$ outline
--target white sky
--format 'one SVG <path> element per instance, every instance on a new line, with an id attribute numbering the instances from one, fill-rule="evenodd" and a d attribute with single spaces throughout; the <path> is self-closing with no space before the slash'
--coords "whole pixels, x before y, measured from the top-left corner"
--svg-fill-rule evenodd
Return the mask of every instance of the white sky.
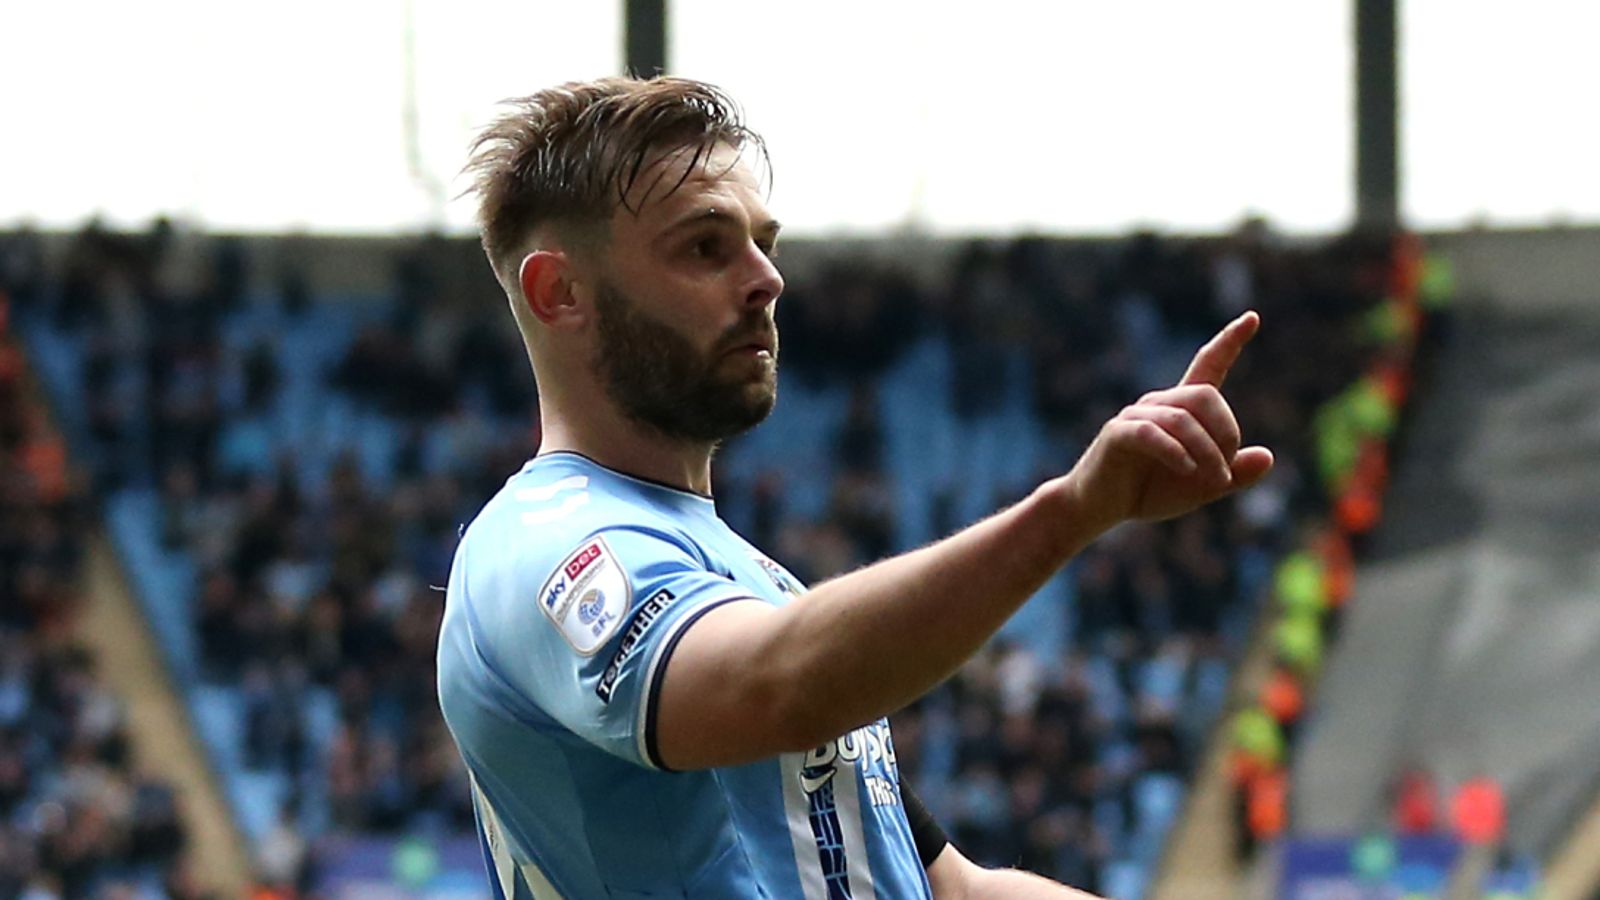
<path id="1" fill-rule="evenodd" d="M 742 0 L 704 0 L 684 4 L 675 24 L 678 59 L 739 96 L 771 143 L 775 167 L 774 204 L 788 217 L 825 228 L 884 228 L 912 222 L 938 230 L 1009 230 L 1029 226 L 1072 231 L 1119 229 L 1143 221 L 1190 229 L 1227 227 L 1252 208 L 1299 228 L 1331 228 L 1348 218 L 1350 66 L 1344 1 L 1214 0 L 1203 3 L 1131 0 L 1114 3 L 1042 3 L 1035 0 L 984 0 L 977 16 L 972 2 L 812 0 L 768 10 L 771 47 L 719 37 L 717 23 L 738 20 Z"/>
<path id="2" fill-rule="evenodd" d="M 1138 223 L 1185 230 L 1224 229 L 1253 211 L 1295 231 L 1337 229 L 1352 215 L 1351 0 L 1123 0 L 1114 4 L 1081 0 L 919 0 L 671 0 L 673 69 L 727 87 L 770 141 L 775 173 L 772 207 L 792 232 L 873 232 L 910 225 L 937 232 L 1118 231 Z M 438 221 L 469 228 L 470 201 L 440 206 L 473 136 L 501 98 L 620 70 L 620 0 L 279 0 L 271 5 L 157 0 L 139 2 L 0 2 L 0 123 L 0 226 L 24 218 L 70 227 L 97 210 L 131 225 L 166 210 L 227 229 L 374 232 L 410 230 Z M 1402 151 L 1406 211 L 1418 222 L 1600 220 L 1600 117 L 1592 114 L 1600 57 L 1588 46 L 1600 29 L 1600 3 L 1570 0 L 1403 0 Z M 406 9 L 414 16 L 419 177 L 414 177 L 404 122 Z"/>
<path id="3" fill-rule="evenodd" d="M 1433 226 L 1479 221 L 1506 224 L 1546 225 L 1555 222 L 1600 222 L 1600 12 L 1600 2 L 1588 0 L 1400 0 L 1404 60 L 1401 73 L 1401 174 L 1405 213 L 1418 225 Z"/>

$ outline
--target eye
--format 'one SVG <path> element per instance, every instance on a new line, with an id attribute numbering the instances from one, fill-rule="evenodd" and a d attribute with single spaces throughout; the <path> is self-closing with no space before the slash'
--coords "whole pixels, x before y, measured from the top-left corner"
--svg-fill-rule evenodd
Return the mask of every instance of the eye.
<path id="1" fill-rule="evenodd" d="M 776 260 L 779 255 L 779 251 L 775 241 L 758 241 L 756 245 L 759 250 L 770 260 Z"/>
<path id="2" fill-rule="evenodd" d="M 698 259 L 713 259 L 718 257 L 720 250 L 720 242 L 715 236 L 707 236 L 695 240 L 691 243 L 689 251 L 690 255 Z"/>

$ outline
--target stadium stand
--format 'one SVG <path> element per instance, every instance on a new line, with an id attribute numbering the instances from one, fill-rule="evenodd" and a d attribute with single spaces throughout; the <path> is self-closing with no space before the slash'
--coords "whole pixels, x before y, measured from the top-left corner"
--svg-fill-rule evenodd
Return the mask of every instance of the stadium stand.
<path id="1" fill-rule="evenodd" d="M 1590 749 L 1593 655 L 1560 652 L 1567 637 L 1591 634 L 1584 617 L 1592 607 L 1595 494 L 1593 403 L 1595 329 L 1592 274 L 1569 261 L 1550 266 L 1551 258 L 1593 260 L 1594 231 L 1441 235 L 1431 242 L 1448 255 L 1472 290 L 1449 316 L 1450 341 L 1439 349 L 1426 404 L 1408 424 L 1406 456 L 1418 461 L 1397 471 L 1383 524 L 1373 532 L 1371 558 L 1361 569 L 1335 658 L 1320 679 L 1318 716 L 1296 757 L 1293 846 L 1320 835 L 1365 836 L 1374 846 L 1391 846 L 1390 835 L 1432 831 L 1462 848 L 1448 872 L 1396 865 L 1392 854 L 1376 853 L 1366 872 L 1318 872 L 1304 896 L 1364 883 L 1396 883 L 1419 896 L 1586 897 L 1594 894 L 1594 835 L 1577 826 L 1593 801 L 1594 758 Z M 1485 628 L 1483 612 L 1503 605 L 1512 612 Z M 1572 254 L 1565 242 L 1591 249 Z"/>
<path id="2" fill-rule="evenodd" d="M 1278 839 L 1289 827 L 1289 766 L 1328 645 L 1335 637 L 1354 587 L 1356 551 L 1381 519 L 1393 444 L 1417 373 L 1415 364 L 1427 320 L 1425 310 L 1441 305 L 1447 279 L 1436 273 L 1424 279 L 1427 262 L 1416 238 L 1397 237 L 1383 274 L 1382 299 L 1358 320 L 1366 347 L 1357 378 L 1314 408 L 1310 432 L 1315 444 L 1316 478 L 1327 509 L 1320 520 L 1307 520 L 1298 541 L 1275 565 L 1270 590 L 1272 604 L 1265 617 L 1271 649 L 1270 669 L 1248 706 L 1233 713 L 1230 770 L 1237 802 L 1238 850 L 1247 860 L 1259 845 Z"/>
<path id="3" fill-rule="evenodd" d="M 812 582 L 954 530 L 1067 467 L 1100 422 L 1143 391 L 1175 380 L 1192 349 L 1233 312 L 1256 307 L 1267 324 L 1228 385 L 1248 434 L 1278 451 L 1279 471 L 1251 494 L 1173 523 L 1121 527 L 1043 589 L 977 661 L 894 720 L 902 769 L 969 854 L 986 863 L 1023 865 L 1119 899 L 1142 896 L 1162 848 L 1276 565 L 1327 512 L 1310 414 L 1357 380 L 1373 352 L 1357 323 L 1385 300 L 1389 242 L 1354 238 L 1298 246 L 1253 225 L 1226 239 L 978 242 L 924 247 L 920 266 L 875 262 L 870 248 L 785 247 L 797 260 L 781 310 L 785 383 L 773 420 L 724 450 L 715 489 L 725 518 Z M 482 875 L 460 847 L 471 821 L 465 786 L 434 703 L 432 659 L 443 582 L 459 527 L 536 446 L 531 378 L 500 299 L 452 282 L 436 262 L 448 241 L 424 240 L 399 256 L 392 290 L 375 297 L 318 291 L 300 272 L 251 272 L 248 246 L 163 225 L 133 237 L 90 227 L 61 245 L 23 319 L 29 347 L 104 502 L 103 512 L 261 861 L 261 879 L 281 892 L 398 877 L 434 891 Z"/>
<path id="4" fill-rule="evenodd" d="M 6 246 L 0 256 L 0 855 L 0 896 L 43 900 L 84 897 L 202 897 L 182 863 L 187 839 L 171 785 L 143 775 L 134 765 L 124 706 L 97 669 L 97 659 L 76 640 L 76 625 L 86 597 L 81 593 L 84 521 L 92 513 L 64 443 L 35 399 L 25 358 L 13 330 L 15 315 L 38 297 L 24 257 Z"/>

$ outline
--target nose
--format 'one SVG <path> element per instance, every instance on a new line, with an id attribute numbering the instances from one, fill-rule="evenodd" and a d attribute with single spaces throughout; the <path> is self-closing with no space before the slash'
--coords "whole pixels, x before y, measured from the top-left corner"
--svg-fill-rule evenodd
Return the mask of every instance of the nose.
<path id="1" fill-rule="evenodd" d="M 753 263 L 744 291 L 744 305 L 754 307 L 771 306 L 781 294 L 786 285 L 773 260 L 752 243 L 748 251 Z"/>

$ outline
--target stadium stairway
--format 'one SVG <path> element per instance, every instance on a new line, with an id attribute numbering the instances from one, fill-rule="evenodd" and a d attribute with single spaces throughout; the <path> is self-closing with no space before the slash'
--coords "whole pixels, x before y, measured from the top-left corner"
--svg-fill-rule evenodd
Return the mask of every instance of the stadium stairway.
<path id="1" fill-rule="evenodd" d="M 97 533 L 89 540 L 85 595 L 93 599 L 85 608 L 79 636 L 93 652 L 108 683 L 116 685 L 127 707 L 129 727 L 136 748 L 138 768 L 177 786 L 190 840 L 190 859 L 199 882 L 228 897 L 245 896 L 251 869 L 250 858 L 213 771 L 190 723 L 158 646 L 131 591 L 128 578 L 106 535 Z"/>
<path id="2" fill-rule="evenodd" d="M 1156 900 L 1228 900 L 1240 896 L 1265 896 L 1257 891 L 1240 892 L 1241 875 L 1235 843 L 1233 786 L 1228 774 L 1230 745 L 1226 738 L 1231 716 L 1217 716 L 1206 744 L 1206 753 L 1195 774 L 1186 807 L 1181 811 L 1170 846 L 1160 863 L 1150 896 Z M 1272 665 L 1272 642 L 1266 638 L 1275 620 L 1260 621 L 1227 691 L 1226 711 L 1245 707 L 1259 693 Z"/>
<path id="3" fill-rule="evenodd" d="M 1424 766 L 1446 791 L 1475 774 L 1493 776 L 1506 791 L 1508 849 L 1538 860 L 1600 858 L 1593 844 L 1574 850 L 1571 841 L 1600 835 L 1581 826 L 1600 779 L 1594 740 L 1600 729 L 1600 604 L 1600 367 L 1600 307 L 1593 302 L 1600 272 L 1580 272 L 1577 267 L 1600 268 L 1600 232 L 1549 236 L 1468 234 L 1442 246 L 1455 263 L 1462 289 L 1455 336 L 1439 361 L 1428 404 L 1420 407 L 1390 495 L 1390 508 L 1374 539 L 1344 631 L 1321 684 L 1317 709 L 1295 771 L 1294 829 L 1302 833 L 1357 832 L 1387 823 L 1392 780 L 1404 766 Z M 1586 877 L 1564 881 L 1558 896 L 1591 897 L 1598 868 L 1591 864 Z"/>
<path id="4" fill-rule="evenodd" d="M 91 653 L 106 684 L 113 685 L 125 708 L 136 770 L 176 787 L 189 844 L 184 855 L 198 883 L 220 896 L 241 897 L 247 894 L 252 867 L 245 843 L 235 823 L 215 770 L 210 765 L 177 689 L 186 675 L 172 668 L 134 592 L 126 559 L 119 557 L 113 540 L 102 528 L 94 527 L 86 538 L 81 592 L 88 600 L 76 623 L 75 636 Z M 36 352 L 29 361 L 36 377 L 41 360 Z M 49 395 L 37 378 L 33 389 Z M 60 418 L 61 407 L 56 405 L 54 418 Z"/>
<path id="5" fill-rule="evenodd" d="M 158 677 L 180 691 L 169 696 L 177 707 L 156 717 L 156 732 L 172 742 L 198 735 L 193 760 L 207 776 L 208 785 L 174 776 L 190 800 L 216 812 L 216 817 L 197 823 L 197 832 L 222 841 L 214 850 L 219 884 L 236 884 L 225 896 L 242 896 L 251 868 L 247 847 L 266 834 L 292 787 L 290 773 L 246 768 L 239 745 L 245 704 L 236 686 L 206 683 L 201 677 L 199 641 L 195 628 L 196 567 L 186 554 L 163 547 L 160 539 L 161 499 L 148 482 L 136 482 L 103 498 L 107 571 L 116 573 L 103 589 L 128 598 L 127 618 L 105 638 L 114 645 L 120 635 L 144 635 L 148 657 L 137 663 L 130 685 Z M 315 480 L 324 476 L 341 450 L 355 451 L 368 477 L 383 485 L 390 476 L 396 442 L 389 423 L 328 400 L 322 376 L 360 326 L 376 317 L 375 306 L 365 297 L 353 297 L 313 308 L 308 315 L 287 318 L 274 303 L 256 297 L 225 323 L 223 343 L 235 359 L 257 340 L 271 340 L 286 377 L 276 408 L 262 418 L 231 421 L 220 438 L 225 465 L 244 471 L 269 473 L 283 452 L 293 451 L 297 464 Z M 39 320 L 28 322 L 25 332 L 33 364 L 76 451 L 92 451 L 81 406 L 84 340 Z M 306 704 L 307 736 L 314 746 L 325 746 L 336 724 L 335 702 L 326 691 L 317 691 Z M 316 834 L 326 823 L 325 802 L 313 791 L 299 824 Z M 152 684 L 141 700 L 152 708 L 161 701 L 159 684 Z M 157 754 L 163 763 L 187 759 L 174 743 L 174 752 Z M 237 393 L 238 384 L 229 383 L 222 393 Z M 122 674 L 107 670 L 113 682 L 123 680 Z M 314 789 L 322 780 L 307 776 Z"/>

